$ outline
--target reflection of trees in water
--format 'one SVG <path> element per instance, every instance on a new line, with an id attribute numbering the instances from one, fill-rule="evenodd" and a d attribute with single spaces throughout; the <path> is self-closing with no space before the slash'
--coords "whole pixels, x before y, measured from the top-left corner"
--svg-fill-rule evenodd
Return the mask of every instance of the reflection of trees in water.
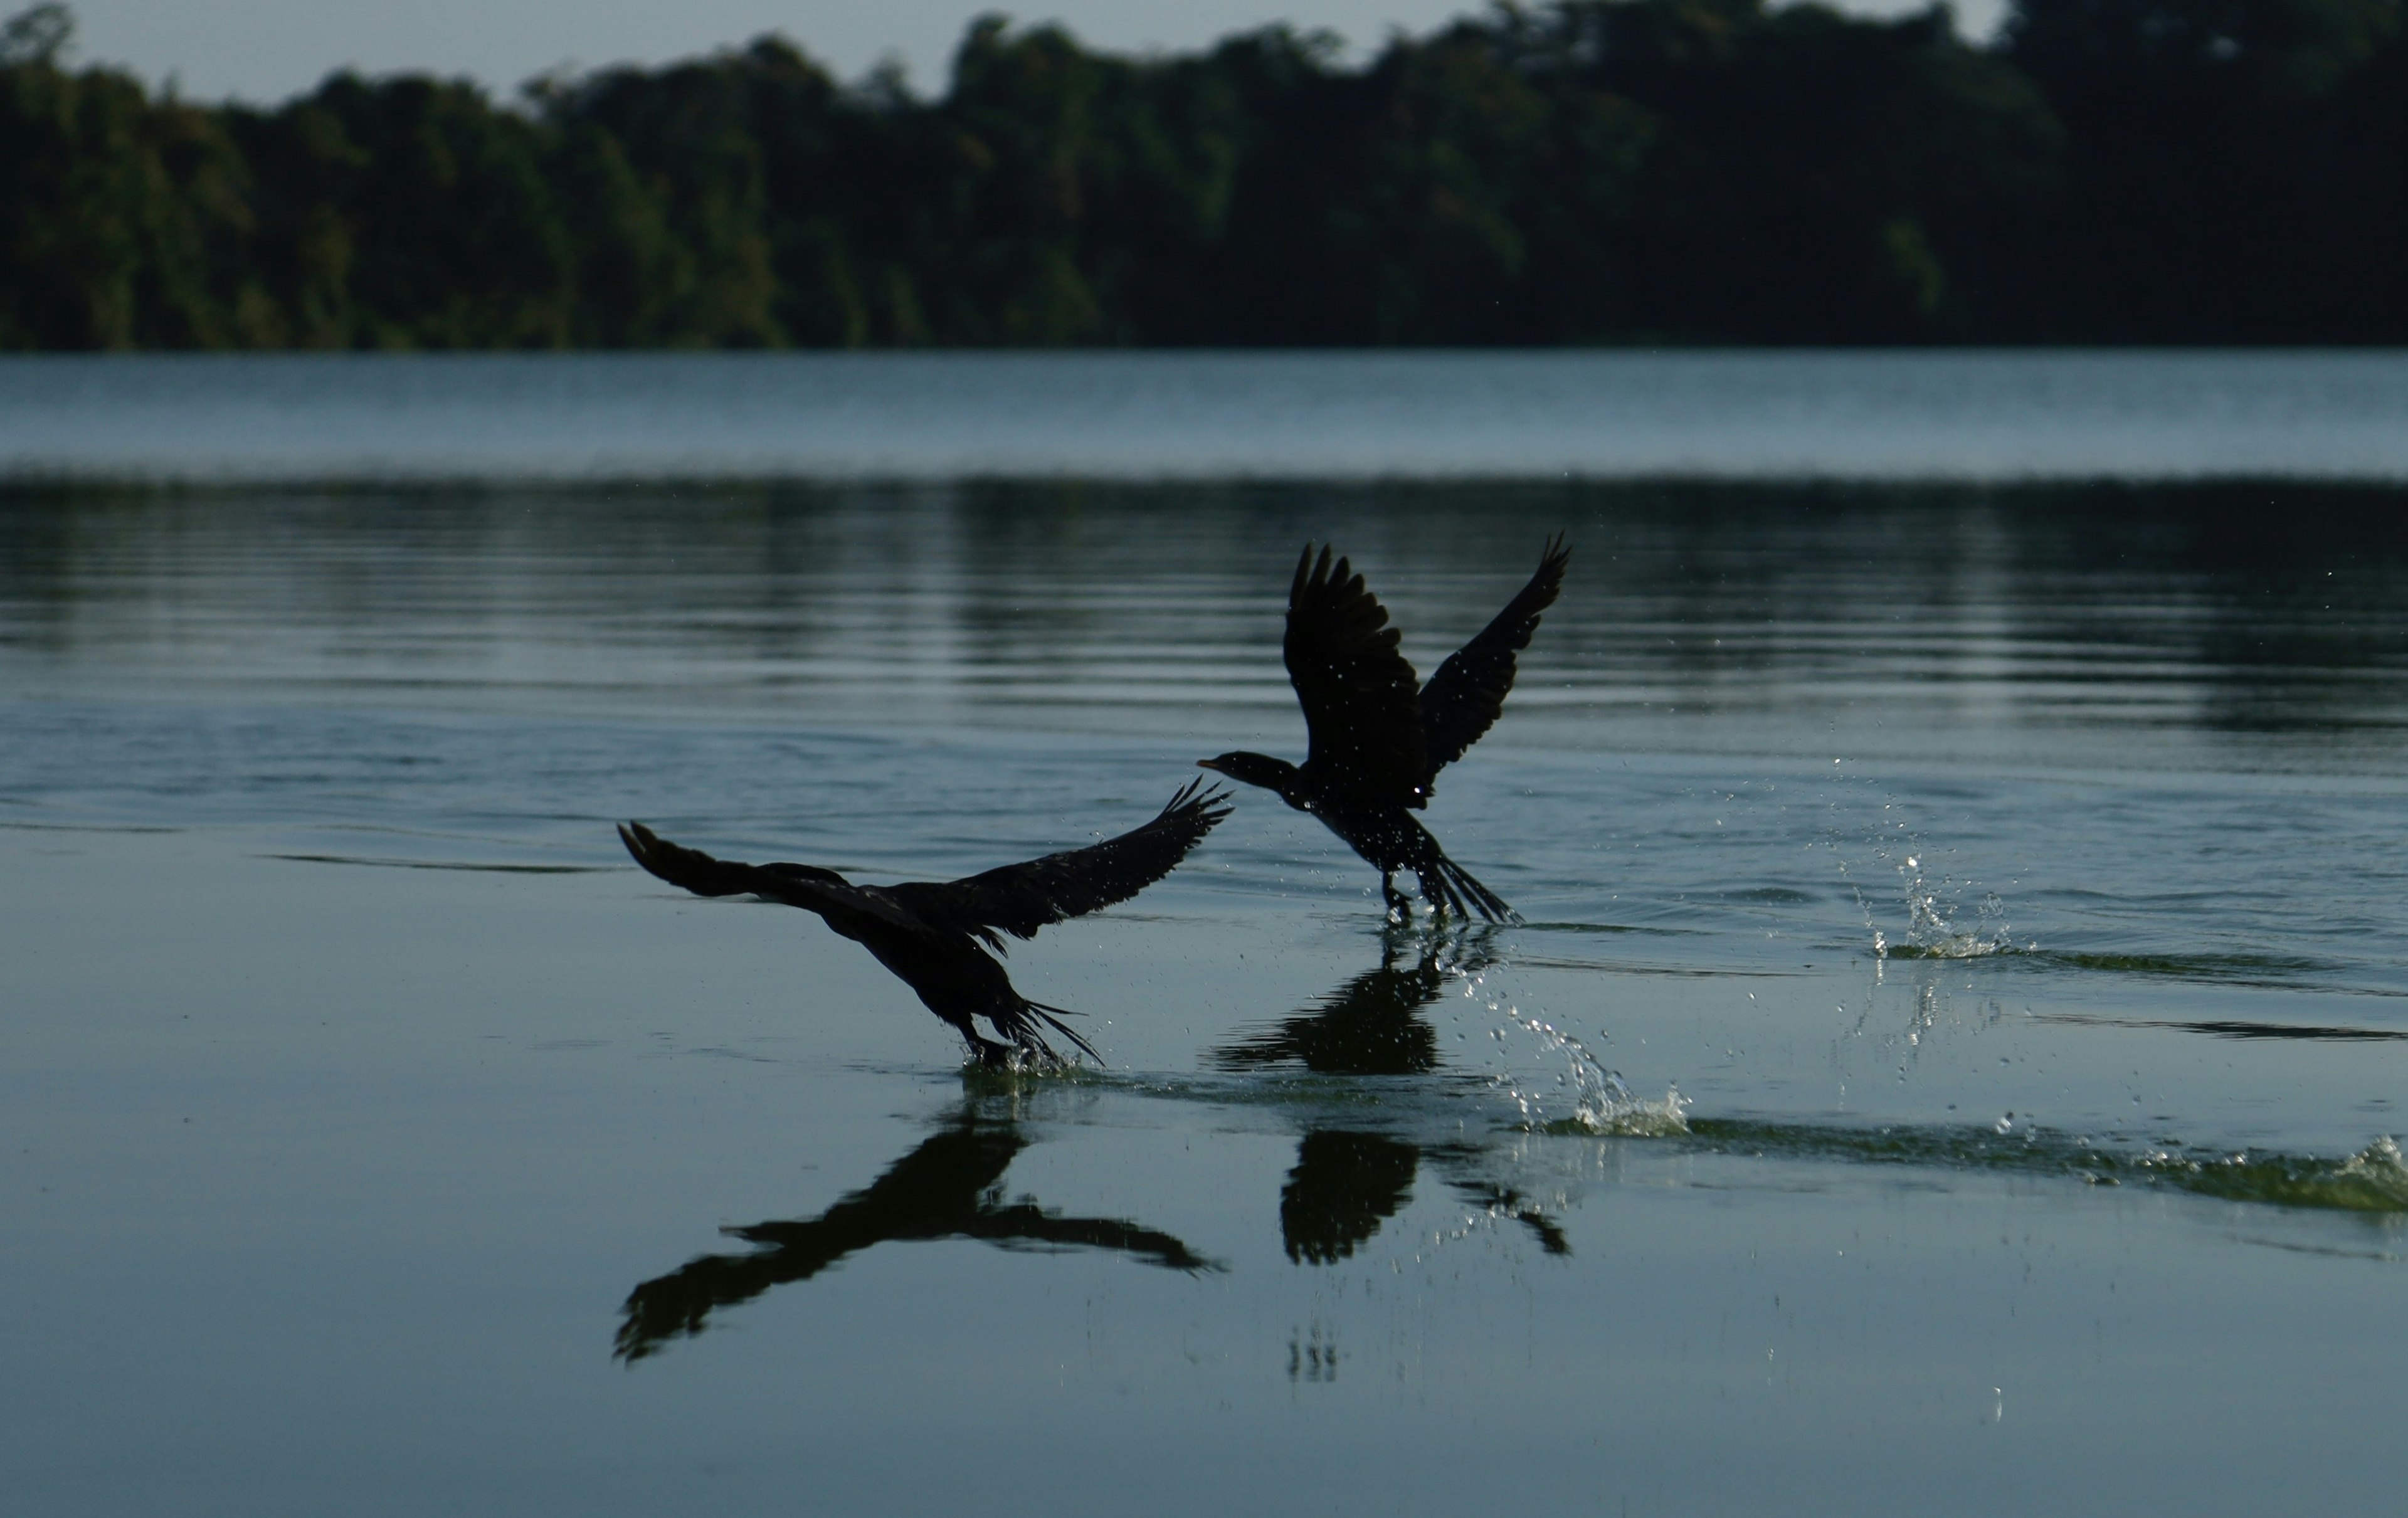
<path id="1" fill-rule="evenodd" d="M 59 505 L 22 498 L 0 501 L 0 651 L 57 655 L 71 648 L 70 621 L 78 588 L 79 545 L 75 541 L 76 529 L 100 514 L 94 509 L 74 514 Z"/>
<path id="2" fill-rule="evenodd" d="M 2408 670 L 2408 620 L 2398 589 L 2408 567 L 2408 525 L 2398 493 L 2369 489 L 2329 491 L 2308 509 L 2261 487 L 2202 488 L 2191 511 L 2167 525 L 2176 540 L 2170 566 L 2201 584 L 2191 643 L 2186 650 L 2204 687 L 2200 707 L 2188 719 L 2213 730 L 2243 733 L 2401 725 L 2408 717 L 2401 688 Z"/>
<path id="3" fill-rule="evenodd" d="M 1547 623 L 1546 678 L 1583 707 L 1702 713 L 1844 713 L 1877 693 L 1913 692 L 1930 719 L 2090 723 L 2142 719 L 2227 732 L 2386 726 L 2408 719 L 2408 614 L 2395 590 L 2408 566 L 2408 519 L 2399 489 L 2297 483 L 2161 487 L 1777 484 L 1276 486 L 992 483 L 937 488 L 728 487 L 677 505 L 650 493 L 277 493 L 172 497 L 24 490 L 0 507 L 0 636 L 33 652 L 111 669 L 133 655 L 208 680 L 223 666 L 342 679 L 422 677 L 428 664 L 509 668 L 533 656 L 563 685 L 718 685 L 881 709 L 896 688 L 978 704 L 1106 702 L 1120 723 L 1202 704 L 1242 709 L 1256 724 L 1294 711 L 1275 648 L 1283 585 L 1307 521 L 1380 569 L 1381 586 L 1416 608 L 1412 652 L 1425 661 L 1484 624 L 1499 578 L 1526 573 L 1528 546 L 1560 526 L 1597 537 Z M 194 617 L 216 629 L 206 664 L 177 630 Z"/>
<path id="4" fill-rule="evenodd" d="M 2329 485 L 2204 483 L 2169 490 L 2095 484 L 2001 493 L 1995 551 L 2006 560 L 1985 606 L 1971 609 L 1996 625 L 2002 667 L 1981 676 L 2009 684 L 2020 704 L 2073 723 L 2140 722 L 2233 734 L 2398 725 L 2408 714 L 2408 622 L 2396 589 L 2408 564 L 2408 524 L 2396 489 Z"/>
<path id="5" fill-rule="evenodd" d="M 1179 1239 L 1124 1219 L 1065 1217 L 1026 1197 L 1006 1202 L 1000 1179 L 1029 1139 L 1014 1123 L 987 1119 L 967 1107 L 866 1188 L 844 1196 L 815 1219 L 766 1222 L 722 1231 L 761 1247 L 750 1253 L 698 1257 L 679 1269 L 638 1285 L 625 1301 L 615 1353 L 631 1361 L 648 1356 L 677 1337 L 699 1333 L 712 1310 L 752 1299 L 781 1284 L 810 1279 L 848 1256 L 883 1242 L 973 1238 L 1003 1248 L 1059 1251 L 1084 1248 L 1123 1253 L 1147 1264 L 1186 1270 L 1214 1268 Z"/>
<path id="6" fill-rule="evenodd" d="M 2408 698 L 2408 621 L 2393 590 L 2408 562 L 2408 527 L 2397 489 L 2312 484 L 1883 486 L 1746 483 L 1678 486 L 1616 513 L 1613 554 L 1593 556 L 1582 571 L 1607 616 L 1559 610 L 1551 625 L 1558 658 L 1614 691 L 1644 690 L 1686 713 L 1846 706 L 1872 686 L 1905 686 L 1933 699 L 2002 708 L 2024 720 L 2085 723 L 2148 717 L 2222 732 L 2398 723 Z"/>

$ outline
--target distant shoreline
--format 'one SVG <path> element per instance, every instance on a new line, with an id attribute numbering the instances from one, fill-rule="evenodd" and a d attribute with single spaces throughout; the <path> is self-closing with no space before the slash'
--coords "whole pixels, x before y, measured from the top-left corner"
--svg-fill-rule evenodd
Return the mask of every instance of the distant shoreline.
<path id="1" fill-rule="evenodd" d="M 2408 344 L 2408 29 L 2401 0 L 2335 0 L 2304 27 L 2251 0 L 2224 19 L 2165 0 L 2106 8 L 2073 0 L 2018 0 L 1995 44 L 1966 42 L 1944 8 L 1887 21 L 1750 0 L 1582 0 L 1465 19 L 1348 65 L 1317 37 L 1273 26 L 1191 52 L 1138 57 L 1087 50 L 1061 29 L 973 22 L 941 97 L 838 79 L 781 38 L 664 66 L 550 78 L 509 105 L 462 80 L 341 75 L 276 107 L 189 103 L 109 68 L 72 68 L 72 15 L 37 5 L 6 21 L 0 52 L 0 351 L 1072 350 L 2380 347 Z"/>

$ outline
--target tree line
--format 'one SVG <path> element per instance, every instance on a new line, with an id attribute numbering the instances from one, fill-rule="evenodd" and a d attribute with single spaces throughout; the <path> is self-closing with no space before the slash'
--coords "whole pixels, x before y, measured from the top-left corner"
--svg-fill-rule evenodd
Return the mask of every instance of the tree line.
<path id="1" fill-rule="evenodd" d="M 38 5 L 0 26 L 0 347 L 17 350 L 1760 343 L 2403 343 L 2408 332 L 2408 0 L 2018 0 L 1995 45 L 1965 41 L 1944 7 L 1895 21 L 1753 0 L 1570 0 L 1494 8 L 1347 65 L 1328 36 L 1270 26 L 1189 54 L 1135 57 L 1089 50 L 1058 27 L 972 22 L 940 98 L 918 98 L 891 72 L 847 84 L 776 36 L 700 60 L 538 80 L 505 102 L 463 80 L 339 74 L 276 108 L 189 102 L 111 69 L 70 67 L 67 11 Z"/>

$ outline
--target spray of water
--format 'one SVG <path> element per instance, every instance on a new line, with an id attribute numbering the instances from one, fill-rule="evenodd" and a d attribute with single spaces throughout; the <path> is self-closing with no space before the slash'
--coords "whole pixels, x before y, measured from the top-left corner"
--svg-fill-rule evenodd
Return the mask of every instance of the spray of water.
<path id="1" fill-rule="evenodd" d="M 1926 864 L 1929 852 L 1919 844 L 1893 801 L 1881 803 L 1882 821 L 1869 840 L 1873 856 L 1895 876 L 1908 920 L 1901 937 L 1894 942 L 1876 921 L 1876 912 L 1843 852 L 1839 863 L 1870 938 L 1877 965 L 1891 957 L 1942 959 L 1975 958 L 2015 950 L 2002 897 L 1994 891 L 1985 893 L 1971 909 L 1972 923 L 1966 924 L 1966 909 L 1955 898 L 1959 882 Z M 1833 845 L 1844 850 L 1839 801 L 1833 803 Z"/>
<path id="2" fill-rule="evenodd" d="M 1541 1073 L 1536 1079 L 1509 1069 L 1492 1078 L 1494 1084 L 1516 1106 L 1524 1125 L 1534 1131 L 1656 1138 L 1688 1132 L 1684 1110 L 1689 1102 L 1671 1085 L 1662 1098 L 1651 1101 L 1633 1093 L 1618 1072 L 1607 1067 L 1578 1038 L 1537 1016 L 1499 1000 L 1488 1004 L 1502 1019 L 1492 1034 L 1501 1044 L 1510 1037 L 1525 1036 L 1536 1045 Z M 1553 1070 L 1552 1083 L 1543 1072 Z"/>

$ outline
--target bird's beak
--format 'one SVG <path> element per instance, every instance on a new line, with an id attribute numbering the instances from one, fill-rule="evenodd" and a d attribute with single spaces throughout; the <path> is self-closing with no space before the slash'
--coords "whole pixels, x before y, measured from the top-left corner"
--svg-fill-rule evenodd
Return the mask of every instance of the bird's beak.
<path id="1" fill-rule="evenodd" d="M 1197 762 L 1197 767 L 1211 770 L 1220 773 L 1227 773 L 1224 767 L 1214 761 L 1209 759 Z"/>

